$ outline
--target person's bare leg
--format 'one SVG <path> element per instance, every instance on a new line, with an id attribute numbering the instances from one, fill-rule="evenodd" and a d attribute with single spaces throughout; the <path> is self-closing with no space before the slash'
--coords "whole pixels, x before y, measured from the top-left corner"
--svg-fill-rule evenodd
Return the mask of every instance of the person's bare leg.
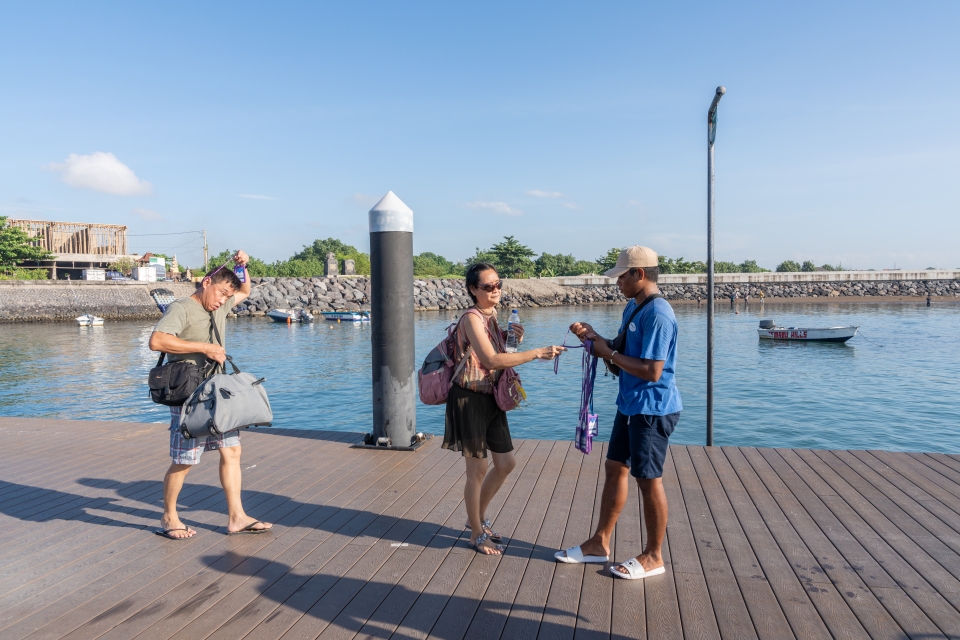
<path id="1" fill-rule="evenodd" d="M 173 463 L 168 469 L 164 477 L 163 487 L 164 505 L 163 514 L 161 518 L 161 525 L 164 530 L 179 529 L 186 529 L 188 530 L 169 531 L 168 535 L 175 538 L 187 538 L 195 535 L 196 531 L 188 527 L 179 519 L 176 502 L 186 477 L 192 465 L 177 464 Z"/>
<path id="2" fill-rule="evenodd" d="M 629 478 L 629 468 L 622 463 L 607 459 L 605 463 L 605 478 L 601 501 L 601 508 L 598 526 L 593 536 L 580 545 L 583 556 L 610 556 L 610 539 L 629 492 L 628 482 Z"/>
<path id="3" fill-rule="evenodd" d="M 481 521 L 486 519 L 486 512 L 490 503 L 509 475 L 516 468 L 516 460 L 513 452 L 501 453 L 490 452 L 493 463 L 493 469 L 488 471 L 481 485 L 479 499 L 479 513 Z"/>
<path id="4" fill-rule="evenodd" d="M 241 499 L 241 469 L 240 464 L 241 446 L 219 448 L 220 460 L 219 471 L 220 479 L 226 498 L 228 509 L 228 532 L 236 532 L 252 524 L 256 519 L 249 516 L 244 512 Z M 268 529 L 272 527 L 271 523 L 262 522 L 253 529 Z"/>
<path id="5" fill-rule="evenodd" d="M 665 536 L 668 517 L 668 505 L 661 477 L 654 479 L 637 479 L 643 502 L 643 512 L 647 537 L 647 541 L 642 554 L 636 557 L 643 567 L 647 571 L 663 566 L 662 551 L 662 546 Z M 628 573 L 624 570 L 616 567 L 613 569 Z"/>
<path id="6" fill-rule="evenodd" d="M 478 458 L 471 456 L 464 456 L 466 467 L 466 478 L 464 490 L 464 501 L 471 530 L 470 539 L 471 545 L 475 543 L 479 534 L 483 532 L 480 505 L 481 488 L 487 474 L 488 462 L 487 458 Z M 487 541 L 482 548 L 484 553 L 491 554 L 500 554 L 494 545 Z"/>

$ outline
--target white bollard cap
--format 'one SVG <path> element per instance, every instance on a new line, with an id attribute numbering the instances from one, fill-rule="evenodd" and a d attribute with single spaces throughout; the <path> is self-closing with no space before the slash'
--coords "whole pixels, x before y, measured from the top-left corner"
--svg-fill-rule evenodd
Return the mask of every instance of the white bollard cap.
<path id="1" fill-rule="evenodd" d="M 369 229 L 370 233 L 395 231 L 404 232 L 413 232 L 413 211 L 398 198 L 391 190 L 369 211 Z"/>

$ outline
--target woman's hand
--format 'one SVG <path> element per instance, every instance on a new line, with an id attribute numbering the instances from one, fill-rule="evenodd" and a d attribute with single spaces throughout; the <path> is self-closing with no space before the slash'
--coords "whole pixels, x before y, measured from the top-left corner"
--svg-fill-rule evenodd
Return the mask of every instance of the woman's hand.
<path id="1" fill-rule="evenodd" d="M 566 350 L 563 346 L 548 346 L 536 350 L 535 352 L 538 359 L 547 360 L 552 360 Z"/>
<path id="2" fill-rule="evenodd" d="M 518 343 L 522 343 L 524 334 L 524 329 L 521 323 L 514 323 L 510 325 L 516 336 L 518 341 Z"/>

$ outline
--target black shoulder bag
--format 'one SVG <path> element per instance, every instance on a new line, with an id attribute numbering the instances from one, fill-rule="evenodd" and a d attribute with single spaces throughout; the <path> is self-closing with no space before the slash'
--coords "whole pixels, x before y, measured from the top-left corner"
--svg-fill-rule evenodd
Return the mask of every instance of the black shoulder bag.
<path id="1" fill-rule="evenodd" d="M 622 354 L 626 344 L 626 335 L 630 324 L 643 308 L 657 298 L 662 298 L 661 294 L 652 294 L 634 309 L 624 326 L 623 331 L 618 334 L 614 339 L 607 341 L 608 346 L 613 350 Z M 604 363 L 610 373 L 615 377 L 620 376 L 621 368 L 608 360 L 604 360 Z"/>
<path id="2" fill-rule="evenodd" d="M 156 403 L 168 406 L 182 406 L 211 372 L 209 362 L 203 368 L 189 361 L 168 362 L 165 366 L 163 361 L 167 354 L 161 352 L 156 366 L 150 370 L 148 379 L 149 393 L 151 400 Z M 217 334 L 218 343 L 222 346 L 212 313 L 211 315 L 211 325 Z"/>

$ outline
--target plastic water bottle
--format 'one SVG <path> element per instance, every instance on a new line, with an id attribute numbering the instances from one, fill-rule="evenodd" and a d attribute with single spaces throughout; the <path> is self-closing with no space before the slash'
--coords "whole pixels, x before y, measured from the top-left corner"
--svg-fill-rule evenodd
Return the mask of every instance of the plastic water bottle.
<path id="1" fill-rule="evenodd" d="M 513 329 L 513 324 L 515 323 L 519 324 L 520 320 L 517 308 L 513 309 L 508 321 L 507 335 L 505 348 L 507 352 L 517 352 L 519 341 Z"/>

